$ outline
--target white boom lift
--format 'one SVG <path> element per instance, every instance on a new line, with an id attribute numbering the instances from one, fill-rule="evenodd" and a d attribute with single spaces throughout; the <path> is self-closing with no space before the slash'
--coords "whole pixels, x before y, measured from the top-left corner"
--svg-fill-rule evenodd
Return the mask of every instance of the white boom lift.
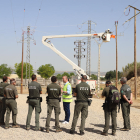
<path id="1" fill-rule="evenodd" d="M 49 39 L 57 38 L 61 38 L 76 37 L 86 37 L 90 36 L 94 38 L 100 38 L 105 42 L 109 42 L 110 40 L 110 38 L 115 38 L 115 35 L 112 35 L 112 34 L 109 29 L 108 30 L 102 33 L 90 34 L 82 34 L 66 35 L 61 35 L 47 36 L 43 36 L 42 38 L 42 42 L 43 44 L 51 49 L 57 54 L 70 64 L 73 68 L 77 74 L 78 75 L 78 79 L 80 79 L 81 75 L 82 74 L 87 76 L 87 79 L 89 79 L 89 77 L 85 72 L 83 69 L 78 66 L 63 54 L 58 50 L 56 49 Z M 94 86 L 95 89 L 95 83 L 92 88 L 91 88 L 92 90 Z"/>

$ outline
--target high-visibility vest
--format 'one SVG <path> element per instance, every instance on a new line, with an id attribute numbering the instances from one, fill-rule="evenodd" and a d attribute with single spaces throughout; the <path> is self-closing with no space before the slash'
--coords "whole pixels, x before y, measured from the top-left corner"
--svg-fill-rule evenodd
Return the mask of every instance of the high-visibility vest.
<path id="1" fill-rule="evenodd" d="M 72 102 L 73 101 L 72 96 L 72 88 L 70 94 L 67 93 L 63 93 L 63 102 Z M 63 91 L 67 91 L 67 86 L 70 85 L 70 86 L 72 85 L 68 82 L 69 83 L 65 84 L 64 88 L 63 86 Z"/>

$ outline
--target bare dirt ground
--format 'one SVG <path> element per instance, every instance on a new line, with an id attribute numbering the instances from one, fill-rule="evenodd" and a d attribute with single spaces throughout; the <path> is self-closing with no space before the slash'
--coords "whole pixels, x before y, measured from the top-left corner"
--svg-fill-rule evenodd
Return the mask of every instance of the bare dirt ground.
<path id="1" fill-rule="evenodd" d="M 76 129 L 77 133 L 77 134 L 73 135 L 69 134 L 69 130 L 71 127 L 72 120 L 74 111 L 74 102 L 71 103 L 70 108 L 71 110 L 70 123 L 66 125 L 61 124 L 61 122 L 64 118 L 64 114 L 62 101 L 60 104 L 61 104 L 60 125 L 63 130 L 63 132 L 57 133 L 55 133 L 54 124 L 55 126 L 54 117 L 54 111 L 52 114 L 50 126 L 50 133 L 46 133 L 45 131 L 34 131 L 35 119 L 35 115 L 34 111 L 32 115 L 31 126 L 31 130 L 28 131 L 25 129 L 26 119 L 28 111 L 28 105 L 26 101 L 28 95 L 26 94 L 19 94 L 19 98 L 17 99 L 18 111 L 17 119 L 17 123 L 21 125 L 21 128 L 10 128 L 7 130 L 2 126 L 0 129 L 1 134 L 0 136 L 0 140 L 12 140 L 14 139 L 19 140 L 23 139 L 34 140 L 43 140 L 47 139 L 52 140 L 79 140 L 77 139 L 86 140 L 115 140 L 139 140 L 140 138 L 140 109 L 135 108 L 131 106 L 131 124 L 132 130 L 131 130 L 127 132 L 120 131 L 119 129 L 123 127 L 123 121 L 121 111 L 118 113 L 117 118 L 117 136 L 112 136 L 111 133 L 111 128 L 109 131 L 109 135 L 107 136 L 103 136 L 99 134 L 103 131 L 104 123 L 104 113 L 102 107 L 101 107 L 104 101 L 99 99 L 94 98 L 92 99 L 93 101 L 91 106 L 89 107 L 88 116 L 85 127 L 85 135 L 81 136 L 79 134 L 79 128 L 81 119 L 79 117 Z M 43 99 L 43 101 L 41 105 L 42 107 L 42 111 L 40 115 L 40 127 L 44 127 L 45 125 L 47 113 L 46 96 L 44 93 L 43 95 L 41 95 Z M 9 122 L 12 123 L 12 117 Z"/>

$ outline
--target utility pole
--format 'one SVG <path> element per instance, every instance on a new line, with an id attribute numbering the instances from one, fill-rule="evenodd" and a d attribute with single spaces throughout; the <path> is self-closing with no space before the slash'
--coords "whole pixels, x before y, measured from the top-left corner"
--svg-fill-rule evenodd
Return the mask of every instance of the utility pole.
<path id="1" fill-rule="evenodd" d="M 137 99 L 137 66 L 136 53 L 136 16 L 139 14 L 140 14 L 140 10 L 135 7 L 134 7 L 130 5 L 129 4 L 127 8 L 125 8 L 125 10 L 129 7 L 133 8 L 134 10 L 134 16 L 129 19 L 126 21 L 125 21 L 123 25 L 127 22 L 134 18 L 134 69 L 135 81 L 135 85 L 134 89 L 135 93 L 135 99 Z M 139 13 L 137 13 L 136 15 L 136 10 L 139 11 Z"/>
<path id="2" fill-rule="evenodd" d="M 30 26 L 27 26 L 27 49 L 26 54 L 27 52 L 26 57 L 26 87 L 27 85 L 27 79 L 31 80 L 30 79 Z"/>
<path id="3" fill-rule="evenodd" d="M 117 85 L 118 81 L 118 55 L 117 42 L 117 31 L 118 21 L 116 22 L 115 20 L 116 30 L 116 88 L 118 84 Z"/>
<path id="4" fill-rule="evenodd" d="M 91 72 L 91 60 L 90 62 L 91 58 L 91 37 L 88 37 L 87 44 L 87 57 L 86 68 L 86 72 L 89 76 L 90 78 Z M 88 34 L 91 34 L 91 20 L 88 20 Z"/>
<path id="5" fill-rule="evenodd" d="M 90 78 L 91 72 L 91 37 L 88 37 L 87 40 L 87 54 L 86 67 L 86 73 Z M 96 23 L 90 20 L 89 20 L 86 22 L 82 24 L 88 24 L 88 30 L 85 31 L 89 33 L 87 34 L 91 34 L 92 29 L 91 28 L 91 24 L 95 24 L 96 26 Z M 94 30 L 94 32 L 95 32 L 95 31 Z"/>
<path id="6" fill-rule="evenodd" d="M 98 85 L 98 91 L 97 91 L 99 94 L 100 90 L 100 49 L 103 42 L 102 40 L 102 43 L 100 43 L 95 39 L 94 39 L 96 42 L 98 46 L 98 83 L 97 81 Z"/>
<path id="7" fill-rule="evenodd" d="M 136 53 L 136 9 L 134 9 L 134 17 L 135 15 L 134 22 L 134 65 L 135 79 L 135 99 L 137 99 L 137 66 Z"/>
<path id="8" fill-rule="evenodd" d="M 21 95 L 23 92 L 23 58 L 24 46 L 24 31 L 22 34 L 22 64 L 21 77 Z"/>
<path id="9" fill-rule="evenodd" d="M 85 44 L 86 43 L 80 40 L 78 40 L 74 42 L 74 45 L 76 45 L 76 49 L 75 47 L 74 50 L 77 54 L 73 56 L 76 57 L 78 60 L 78 66 L 81 67 L 81 59 L 86 57 L 85 56 L 84 54 L 83 56 L 82 52 L 86 51 L 85 50 L 82 46 L 82 44 L 85 45 Z"/>

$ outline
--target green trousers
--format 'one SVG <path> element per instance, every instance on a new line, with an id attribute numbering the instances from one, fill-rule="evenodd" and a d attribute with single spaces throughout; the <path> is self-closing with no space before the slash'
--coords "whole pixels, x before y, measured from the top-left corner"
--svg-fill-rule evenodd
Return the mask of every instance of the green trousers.
<path id="1" fill-rule="evenodd" d="M 81 102 L 77 102 L 75 105 L 74 113 L 73 120 L 71 128 L 71 130 L 73 130 L 74 132 L 77 122 L 80 112 L 81 112 L 81 120 L 80 131 L 82 131 L 83 133 L 85 126 L 85 122 L 88 115 L 88 103 L 84 102 L 85 103 Z"/>
<path id="2" fill-rule="evenodd" d="M 41 112 L 41 105 L 39 100 L 35 99 L 29 99 L 29 105 L 27 118 L 26 123 L 26 128 L 29 128 L 30 126 L 30 124 L 32 113 L 35 107 L 35 127 L 36 125 L 35 130 L 39 130 L 39 116 Z"/>
<path id="3" fill-rule="evenodd" d="M 12 110 L 12 115 L 13 125 L 14 125 L 18 124 L 16 123 L 17 109 L 17 104 L 16 100 L 11 99 L 7 100 L 6 98 L 6 116 L 5 127 L 9 127 L 10 111 L 11 112 Z"/>
<path id="4" fill-rule="evenodd" d="M 4 123 L 4 117 L 6 110 L 5 101 L 5 97 L 0 97 L 0 123 Z"/>
<path id="5" fill-rule="evenodd" d="M 117 110 L 117 106 L 113 106 L 112 104 L 112 106 L 108 106 L 108 104 L 105 104 L 104 112 L 105 120 L 105 124 L 103 132 L 108 133 L 110 120 L 110 115 L 112 119 L 112 133 L 115 133 L 116 132 L 117 122 L 116 124 Z"/>
<path id="6" fill-rule="evenodd" d="M 123 103 L 122 101 L 121 106 L 122 110 L 122 114 L 124 122 L 124 128 L 129 129 L 131 128 L 130 123 L 130 104 L 127 102 Z"/>
<path id="7" fill-rule="evenodd" d="M 46 125 L 46 129 L 49 129 L 50 125 L 50 121 L 53 108 L 54 109 L 55 115 L 55 127 L 56 129 L 60 129 L 59 120 L 60 109 L 60 105 L 59 100 L 55 99 L 49 99 L 49 101 L 47 107 L 47 114 Z"/>

